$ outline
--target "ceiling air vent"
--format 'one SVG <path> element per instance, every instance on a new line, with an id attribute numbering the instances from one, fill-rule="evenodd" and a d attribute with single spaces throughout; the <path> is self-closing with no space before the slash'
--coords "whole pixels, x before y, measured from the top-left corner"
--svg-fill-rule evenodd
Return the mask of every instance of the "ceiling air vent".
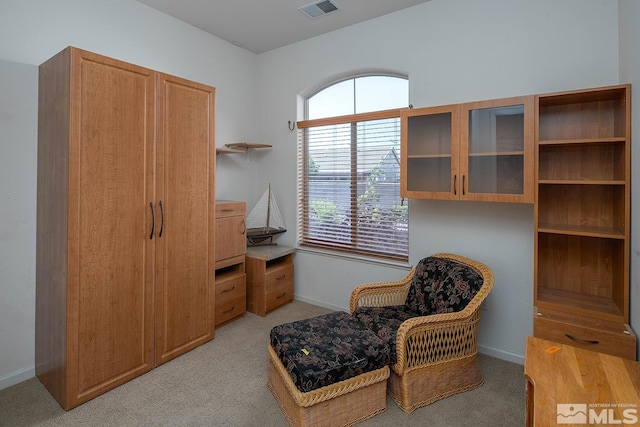
<path id="1" fill-rule="evenodd" d="M 311 19 L 315 19 L 322 16 L 335 12 L 339 10 L 338 6 L 330 0 L 323 0 L 306 5 L 299 8 L 298 9 Z"/>

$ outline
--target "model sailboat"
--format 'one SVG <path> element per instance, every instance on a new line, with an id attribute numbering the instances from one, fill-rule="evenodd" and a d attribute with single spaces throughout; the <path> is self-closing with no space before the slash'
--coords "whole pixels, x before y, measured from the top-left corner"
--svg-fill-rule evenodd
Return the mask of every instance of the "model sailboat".
<path id="1" fill-rule="evenodd" d="M 267 241 L 270 243 L 273 236 L 287 231 L 283 220 L 275 200 L 274 194 L 271 191 L 270 183 L 268 188 L 251 212 L 249 214 L 246 221 L 247 227 L 247 237 L 249 244 L 256 244 Z"/>

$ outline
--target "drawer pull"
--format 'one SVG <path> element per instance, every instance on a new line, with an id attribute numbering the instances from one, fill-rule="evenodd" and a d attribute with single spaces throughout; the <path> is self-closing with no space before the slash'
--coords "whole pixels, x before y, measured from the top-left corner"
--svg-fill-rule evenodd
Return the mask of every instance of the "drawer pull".
<path id="1" fill-rule="evenodd" d="M 277 296 L 276 295 L 276 299 L 279 299 L 285 296 L 286 294 L 286 292 L 281 294 Z"/>
<path id="2" fill-rule="evenodd" d="M 226 310 L 221 313 L 226 314 L 233 312 L 235 310 L 235 306 L 234 306 L 230 309 Z"/>
<path id="3" fill-rule="evenodd" d="M 222 209 L 222 212 L 233 212 L 233 209 Z"/>
<path id="4" fill-rule="evenodd" d="M 284 275 L 278 276 L 277 275 L 276 280 L 281 280 L 285 278 L 286 278 L 286 274 L 282 274 Z"/>
<path id="5" fill-rule="evenodd" d="M 222 293 L 227 293 L 233 291 L 235 288 L 235 286 L 230 287 L 232 288 L 225 289 L 220 292 Z"/>
<path id="6" fill-rule="evenodd" d="M 570 339 L 576 341 L 588 344 L 599 344 L 599 341 L 597 340 L 590 340 L 577 337 L 571 335 L 567 333 L 566 332 L 565 336 Z"/>

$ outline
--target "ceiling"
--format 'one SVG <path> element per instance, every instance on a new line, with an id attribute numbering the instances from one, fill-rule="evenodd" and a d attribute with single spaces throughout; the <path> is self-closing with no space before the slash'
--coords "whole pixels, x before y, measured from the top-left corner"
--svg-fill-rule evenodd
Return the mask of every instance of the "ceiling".
<path id="1" fill-rule="evenodd" d="M 337 11 L 312 19 L 297 9 L 312 3 L 319 3 L 319 0 L 233 0 L 229 1 L 217 0 L 136 0 L 139 2 L 194 26 L 244 49 L 257 54 L 265 52 L 316 36 L 429 1 L 430 0 L 330 0 L 338 7 Z"/>

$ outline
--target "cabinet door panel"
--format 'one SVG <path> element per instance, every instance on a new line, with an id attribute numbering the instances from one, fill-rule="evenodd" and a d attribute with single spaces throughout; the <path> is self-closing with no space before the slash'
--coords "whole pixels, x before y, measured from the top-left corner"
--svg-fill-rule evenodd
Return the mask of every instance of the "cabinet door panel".
<path id="1" fill-rule="evenodd" d="M 460 166 L 462 177 L 461 199 L 474 200 L 532 203 L 534 198 L 533 178 L 534 174 L 533 149 L 534 130 L 533 97 L 529 96 L 462 104 L 460 117 L 461 139 L 460 138 L 461 151 Z"/>
<path id="2" fill-rule="evenodd" d="M 159 75 L 159 106 L 157 159 L 159 178 L 157 183 L 158 203 L 162 202 L 157 240 L 156 317 L 156 364 L 161 364 L 213 338 L 214 230 L 214 186 L 213 175 L 215 167 L 213 118 L 214 114 L 214 89 L 209 87 L 166 75 Z"/>
<path id="3" fill-rule="evenodd" d="M 244 255 L 246 251 L 246 225 L 244 216 L 232 216 L 234 217 L 216 218 L 216 262 L 230 258 Z"/>
<path id="4" fill-rule="evenodd" d="M 401 193 L 403 197 L 434 199 L 458 199 L 461 176 L 459 176 L 459 139 L 458 124 L 459 108 L 455 105 L 448 106 L 422 108 L 413 110 L 404 110 L 401 114 L 402 135 L 401 142 Z"/>
<path id="5" fill-rule="evenodd" d="M 153 367 L 153 246 L 149 238 L 151 218 L 148 205 L 153 196 L 153 137 L 155 80 L 152 71 L 77 50 L 74 57 L 74 84 L 72 92 L 72 125 L 69 170 L 69 311 L 68 374 L 72 402 L 84 401 Z"/>

